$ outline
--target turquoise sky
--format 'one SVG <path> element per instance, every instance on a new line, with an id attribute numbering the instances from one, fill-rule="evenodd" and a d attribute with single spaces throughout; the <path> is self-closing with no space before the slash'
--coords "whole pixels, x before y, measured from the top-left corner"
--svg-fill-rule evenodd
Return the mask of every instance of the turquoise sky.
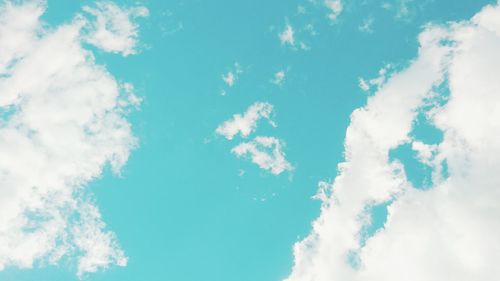
<path id="1" fill-rule="evenodd" d="M 105 66 L 120 81 L 133 83 L 143 102 L 140 109 L 131 113 L 130 119 L 139 142 L 119 177 L 108 171 L 89 187 L 108 227 L 116 235 L 129 260 L 128 267 L 117 267 L 84 276 L 84 280 L 107 281 L 157 280 L 190 281 L 277 281 L 286 278 L 293 264 L 292 245 L 309 233 L 312 221 L 319 215 L 320 202 L 313 199 L 319 181 L 330 181 L 336 176 L 337 164 L 343 160 L 343 142 L 351 111 L 365 104 L 368 95 L 358 85 L 360 77 L 370 79 L 378 76 L 378 70 L 390 63 L 397 69 L 404 67 L 417 53 L 417 36 L 427 22 L 443 22 L 469 18 L 491 0 L 443 0 L 407 1 L 409 10 L 407 16 L 397 17 L 398 0 L 386 1 L 394 6 L 390 9 L 383 8 L 381 1 L 355 0 L 344 4 L 344 10 L 333 24 L 327 17 L 327 10 L 306 0 L 269 1 L 259 0 L 248 1 L 151 0 L 139 2 L 150 10 L 149 17 L 140 19 L 140 53 L 126 57 L 94 50 L 97 62 Z M 274 106 L 276 129 L 261 120 L 256 134 L 278 137 L 285 143 L 283 150 L 294 169 L 275 176 L 246 159 L 236 157 L 230 150 L 243 139 L 236 137 L 232 142 L 215 133 L 217 126 L 237 113 L 242 113 L 255 102 L 268 102 Z M 77 280 L 74 263 L 66 261 L 58 265 L 24 270 L 9 268 L 0 273 L 0 281 L 36 281 Z M 53 26 L 69 20 L 89 1 L 49 0 L 44 20 Z M 296 29 L 296 39 L 304 42 L 310 49 L 304 50 L 281 44 L 278 35 L 288 23 Z M 425 189 L 426 173 L 416 163 L 407 165 L 409 179 Z M 220 76 L 234 70 L 235 62 L 243 69 L 232 88 L 226 85 Z M 403 148 L 392 155 L 410 163 L 414 156 Z M 281 85 L 271 84 L 274 74 L 282 69 L 287 74 Z M 418 132 L 431 140 L 440 137 L 424 126 Z M 372 20 L 371 32 L 360 30 L 360 26 Z M 114 1 L 121 5 L 134 5 L 137 1 Z M 314 26 L 314 34 L 304 28 L 309 24 Z M 298 12 L 299 5 L 306 9 L 304 15 Z"/>

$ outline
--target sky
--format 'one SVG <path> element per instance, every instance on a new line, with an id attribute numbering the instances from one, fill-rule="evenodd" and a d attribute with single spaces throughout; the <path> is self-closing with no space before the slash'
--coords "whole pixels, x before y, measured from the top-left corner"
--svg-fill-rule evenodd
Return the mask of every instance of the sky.
<path id="1" fill-rule="evenodd" d="M 158 0 L 128 1 L 5 0 L 0 2 L 0 226 L 0 280 L 11 281 L 101 281 L 164 280 L 187 281 L 299 281 L 500 280 L 500 269 L 495 262 L 500 259 L 500 206 L 499 143 L 500 116 L 500 3 L 495 0 L 334 0 L 244 1 Z"/>

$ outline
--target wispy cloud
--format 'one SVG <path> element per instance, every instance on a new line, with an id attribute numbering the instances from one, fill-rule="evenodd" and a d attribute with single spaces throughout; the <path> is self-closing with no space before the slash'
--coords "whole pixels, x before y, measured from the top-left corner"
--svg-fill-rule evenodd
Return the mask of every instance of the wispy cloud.
<path id="1" fill-rule="evenodd" d="M 239 77 L 239 75 L 243 73 L 243 70 L 239 64 L 239 63 L 236 62 L 231 70 L 226 73 L 221 75 L 222 79 L 227 86 L 232 87 L 235 83 Z"/>
<path id="2" fill-rule="evenodd" d="M 274 85 L 280 86 L 282 85 L 285 79 L 286 74 L 284 70 L 278 70 L 274 75 L 273 79 L 271 79 L 271 83 L 276 84 Z"/>
<path id="3" fill-rule="evenodd" d="M 276 124 L 271 120 L 271 114 L 273 110 L 273 106 L 271 104 L 263 102 L 256 102 L 249 107 L 244 114 L 236 114 L 230 119 L 221 124 L 215 131 L 229 140 L 233 139 L 239 133 L 242 137 L 246 137 L 255 130 L 257 126 L 257 122 L 261 119 L 267 119 L 269 123 L 273 126 Z"/>
<path id="4" fill-rule="evenodd" d="M 374 19 L 373 17 L 369 17 L 369 18 L 364 19 L 362 23 L 358 28 L 361 32 L 372 33 L 374 32 L 373 27 Z"/>

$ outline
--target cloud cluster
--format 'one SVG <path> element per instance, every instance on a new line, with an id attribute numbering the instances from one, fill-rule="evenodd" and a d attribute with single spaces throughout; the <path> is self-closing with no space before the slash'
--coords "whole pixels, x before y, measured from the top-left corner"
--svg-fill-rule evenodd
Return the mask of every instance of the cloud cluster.
<path id="1" fill-rule="evenodd" d="M 500 143 L 497 138 L 500 127 L 500 18 L 500 7 L 495 5 L 486 7 L 469 21 L 450 23 L 444 26 L 428 25 L 419 37 L 420 46 L 417 58 L 405 69 L 391 76 L 368 101 L 367 105 L 354 111 L 346 134 L 345 145 L 345 162 L 339 164 L 339 173 L 331 185 L 322 184 L 318 197 L 323 200 L 320 217 L 314 222 L 311 234 L 294 246 L 295 264 L 287 281 L 378 280 L 390 281 L 453 280 L 495 280 L 500 278 L 500 269 L 497 265 L 500 255 L 500 223 L 498 219 L 500 215 L 500 175 L 498 171 L 500 164 Z M 432 186 L 425 190 L 414 188 L 405 175 L 403 162 L 389 159 L 389 151 L 411 142 L 421 162 L 433 168 Z M 444 136 L 442 142 L 431 144 L 411 137 L 417 113 L 425 109 L 429 124 L 441 130 Z M 383 222 L 383 227 L 367 235 L 364 231 L 374 223 L 370 210 L 382 206 L 389 213 Z M 446 98 L 444 103 L 433 102 L 435 93 Z"/>
<path id="2" fill-rule="evenodd" d="M 0 270 L 10 266 L 29 268 L 35 265 L 57 264 L 63 259 L 76 260 L 78 276 L 105 268 L 112 264 L 125 266 L 128 260 L 120 248 L 114 234 L 107 229 L 96 206 L 85 188 L 88 183 L 101 176 L 103 169 L 108 165 L 117 175 L 137 142 L 131 131 L 131 125 L 126 119 L 126 113 L 141 100 L 135 96 L 131 84 L 119 84 L 105 67 L 96 63 L 91 52 L 81 45 L 93 36 L 86 32 L 88 25 L 97 26 L 101 25 L 79 15 L 70 22 L 52 28 L 39 19 L 47 8 L 42 1 L 28 1 L 5 1 L 0 6 L 0 101 L 0 181 L 2 197 L 0 195 Z M 101 17 L 109 18 L 119 14 L 116 5 L 106 2 L 97 6 Z M 100 44 L 96 36 L 96 46 L 103 47 L 105 51 L 116 51 L 106 43 Z M 113 29 L 117 37 L 122 36 L 121 31 Z M 108 15 L 103 7 L 113 7 Z M 131 48 L 135 47 L 135 41 L 126 43 Z M 124 24 L 122 18 L 117 21 Z"/>
<path id="3" fill-rule="evenodd" d="M 285 153 L 283 152 L 284 142 L 278 138 L 262 136 L 258 136 L 249 142 L 242 142 L 230 151 L 239 157 L 249 157 L 251 161 L 263 169 L 270 171 L 273 175 L 278 175 L 285 171 L 289 171 L 294 170 L 292 166 L 285 158 Z M 225 121 L 216 129 L 216 133 L 225 137 L 226 139 L 231 140 L 239 133 L 242 138 L 246 138 L 257 129 L 257 122 L 262 118 L 267 119 L 271 126 L 276 127 L 270 116 L 273 110 L 273 105 L 263 102 L 256 102 L 249 107 L 243 115 L 239 114 L 235 114 L 232 119 Z"/>

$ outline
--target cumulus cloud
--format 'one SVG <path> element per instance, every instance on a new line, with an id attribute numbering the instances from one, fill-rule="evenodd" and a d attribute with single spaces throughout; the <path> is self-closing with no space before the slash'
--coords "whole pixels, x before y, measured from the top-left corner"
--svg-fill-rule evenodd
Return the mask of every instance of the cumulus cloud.
<path id="1" fill-rule="evenodd" d="M 95 19 L 89 21 L 86 27 L 87 31 L 85 38 L 87 42 L 96 46 L 108 52 L 119 53 L 125 56 L 136 53 L 137 49 L 138 25 L 132 20 L 138 17 L 144 17 L 148 16 L 149 12 L 145 7 L 141 6 L 126 8 L 121 7 L 112 2 L 105 1 L 95 3 L 95 6 L 84 6 L 83 10 Z"/>
<path id="2" fill-rule="evenodd" d="M 329 11 L 328 17 L 332 22 L 336 21 L 338 17 L 341 13 L 343 9 L 342 1 L 340 0 L 325 0 L 324 3 L 327 8 Z"/>
<path id="3" fill-rule="evenodd" d="M 3 2 L 0 7 L 0 113 L 0 184 L 2 191 L 0 198 L 0 271 L 10 266 L 29 268 L 36 264 L 56 264 L 64 257 L 77 262 L 78 276 L 114 265 L 126 265 L 127 259 L 114 234 L 108 230 L 86 187 L 89 182 L 101 176 L 103 169 L 109 165 L 114 173 L 118 174 L 137 142 L 131 131 L 131 125 L 126 119 L 126 114 L 131 106 L 137 106 L 141 100 L 133 94 L 133 85 L 118 83 L 105 67 L 96 63 L 92 53 L 81 45 L 88 39 L 86 31 L 90 21 L 78 15 L 70 22 L 52 28 L 40 20 L 46 8 L 42 1 L 27 1 Z"/>
<path id="4" fill-rule="evenodd" d="M 233 115 L 232 119 L 228 120 L 223 123 L 216 129 L 216 133 L 220 134 L 229 140 L 233 139 L 239 133 L 242 137 L 246 137 L 256 129 L 258 121 L 263 118 L 268 120 L 268 121 L 273 127 L 276 124 L 271 120 L 270 116 L 273 110 L 273 106 L 271 104 L 263 102 L 256 102 L 249 107 L 243 115 L 239 114 Z"/>
<path id="5" fill-rule="evenodd" d="M 258 136 L 250 142 L 244 142 L 233 148 L 232 152 L 239 157 L 250 157 L 251 161 L 256 164 L 261 168 L 270 171 L 273 175 L 278 175 L 285 171 L 291 171 L 293 168 L 291 164 L 285 159 L 285 155 L 282 149 L 284 145 L 282 141 L 274 137 L 270 137 Z"/>
<path id="6" fill-rule="evenodd" d="M 448 24 L 444 26 L 428 25 L 419 37 L 420 46 L 418 56 L 407 68 L 392 75 L 368 101 L 366 106 L 355 110 L 352 114 L 345 141 L 345 162 L 339 164 L 339 173 L 331 185 L 322 184 L 317 197 L 323 200 L 320 217 L 314 222 L 311 234 L 294 246 L 295 264 L 287 281 L 376 280 L 392 281 L 409 280 L 495 280 L 500 278 L 500 270 L 496 261 L 500 259 L 500 223 L 498 219 L 500 212 L 500 176 L 497 170 L 500 166 L 498 133 L 500 129 L 500 25 L 500 7 L 496 5 L 486 7 L 469 21 Z M 404 163 L 389 160 L 389 151 L 411 141 L 421 158 L 433 166 L 432 188 L 424 190 L 414 188 L 405 176 Z M 440 95 L 449 95 L 445 104 L 433 103 L 428 113 L 429 121 L 444 133 L 443 141 L 430 147 L 419 140 L 409 140 L 418 111 L 426 107 L 428 101 L 437 90 Z M 363 231 L 372 224 L 371 209 L 376 206 L 386 206 L 388 214 L 382 227 L 366 237 Z"/>

